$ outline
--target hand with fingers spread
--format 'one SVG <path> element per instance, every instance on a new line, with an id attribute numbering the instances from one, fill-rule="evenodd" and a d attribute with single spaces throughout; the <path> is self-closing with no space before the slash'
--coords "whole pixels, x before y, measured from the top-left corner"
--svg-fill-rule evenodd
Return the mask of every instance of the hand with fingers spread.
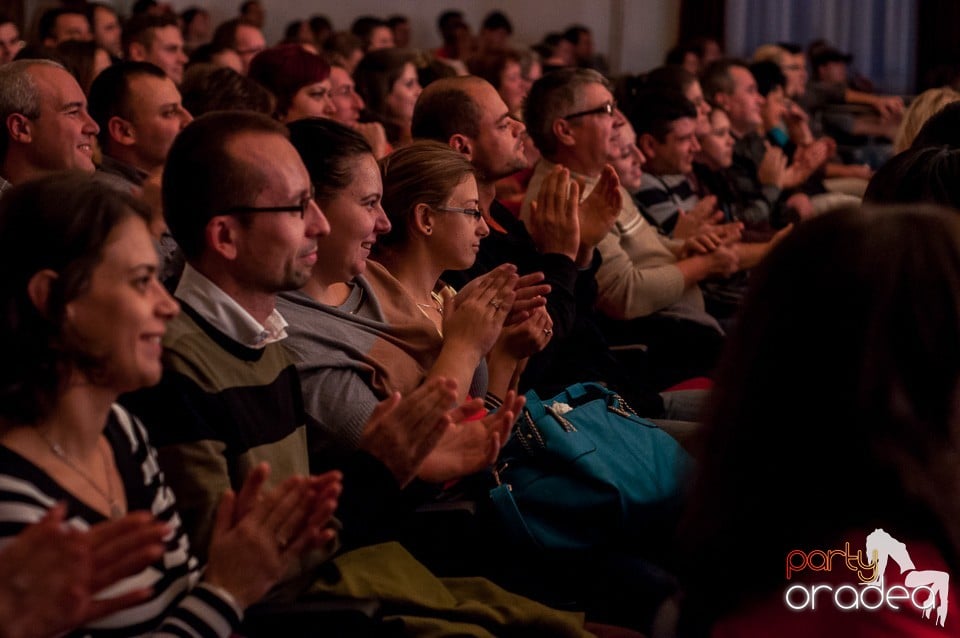
<path id="1" fill-rule="evenodd" d="M 454 344 L 459 348 L 464 348 L 472 355 L 485 356 L 495 342 L 505 321 L 511 310 L 517 295 L 515 289 L 519 278 L 513 265 L 505 264 L 469 282 L 454 298 L 444 297 L 443 327 L 444 345 Z"/>
<path id="2" fill-rule="evenodd" d="M 743 222 L 730 222 L 723 224 L 712 226 L 711 231 L 726 245 L 730 245 L 739 241 L 742 237 L 744 226 Z"/>
<path id="3" fill-rule="evenodd" d="M 525 320 L 538 309 L 546 306 L 546 297 L 551 291 L 551 285 L 542 283 L 545 275 L 541 272 L 520 276 L 514 289 L 516 296 L 511 310 L 504 323 L 505 326 L 510 326 Z"/>
<path id="4" fill-rule="evenodd" d="M 515 363 L 531 356 L 543 350 L 549 342 L 553 333 L 552 327 L 553 323 L 546 308 L 540 308 L 535 311 L 523 322 L 510 326 L 505 326 L 491 352 L 491 359 L 501 353 Z"/>
<path id="5" fill-rule="evenodd" d="M 714 195 L 707 195 L 700 200 L 691 210 L 687 212 L 691 217 L 704 223 L 708 223 L 715 218 L 717 211 L 717 197 Z"/>
<path id="6" fill-rule="evenodd" d="M 527 229 L 539 252 L 567 255 L 572 261 L 576 259 L 580 244 L 580 231 L 579 202 L 580 186 L 570 178 L 569 170 L 558 164 L 544 179 L 535 202 L 531 203 Z"/>
<path id="7" fill-rule="evenodd" d="M 681 249 L 680 257 L 683 258 L 694 255 L 701 255 L 711 253 L 721 246 L 724 242 L 722 237 L 716 232 L 712 230 L 708 230 L 702 232 L 695 236 L 686 239 Z"/>
<path id="8" fill-rule="evenodd" d="M 724 219 L 723 212 L 716 209 L 717 196 L 709 195 L 700 200 L 690 211 L 680 211 L 677 222 L 673 231 L 673 237 L 677 239 L 684 239 L 698 234 L 707 228 L 717 224 Z"/>
<path id="9" fill-rule="evenodd" d="M 710 274 L 726 277 L 731 276 L 740 269 L 739 257 L 733 247 L 721 245 L 708 255 L 709 269 Z"/>
<path id="10" fill-rule="evenodd" d="M 594 248 L 612 229 L 619 215 L 623 205 L 623 198 L 618 177 L 614 168 L 606 164 L 592 192 L 580 204 L 579 210 L 580 218 L 580 251 L 578 255 L 578 264 L 589 263 Z"/>
<path id="11" fill-rule="evenodd" d="M 407 485 L 418 473 L 422 464 L 451 426 L 452 422 L 447 414 L 457 397 L 457 382 L 437 377 L 428 380 L 402 398 L 397 393 L 379 403 L 365 425 L 359 443 L 360 448 L 375 457 L 389 469 L 401 486 Z"/>
<path id="12" fill-rule="evenodd" d="M 827 162 L 831 155 L 831 148 L 827 141 L 823 140 L 816 140 L 807 145 L 798 147 L 794 161 L 803 165 L 812 173 L 817 170 Z"/>
<path id="13" fill-rule="evenodd" d="M 40 522 L 29 526 L 0 551 L 0 561 L 4 575 L 0 582 L 0 633 L 11 637 L 56 635 L 147 600 L 152 593 L 150 589 L 137 589 L 112 598 L 94 599 L 95 594 L 122 579 L 139 572 L 160 558 L 164 550 L 162 538 L 170 532 L 165 524 L 156 522 L 149 513 L 139 512 L 94 526 L 85 532 L 63 526 L 66 508 L 64 504 L 56 504 Z"/>
<path id="14" fill-rule="evenodd" d="M 546 347 L 553 335 L 553 322 L 546 308 L 541 306 L 522 322 L 504 327 L 499 337 L 487 357 L 488 378 L 488 391 L 498 396 L 504 396 L 507 391 L 516 388 L 523 367 L 528 358 L 540 352 Z"/>
<path id="15" fill-rule="evenodd" d="M 523 407 L 525 398 L 510 390 L 506 396 L 502 406 L 496 412 L 487 414 L 481 419 L 475 419 L 476 412 L 482 408 L 482 402 L 475 400 L 462 405 L 450 412 L 450 418 L 455 424 L 423 465 L 420 475 L 420 479 L 437 483 L 457 479 L 482 470 L 495 462 L 501 448 L 506 442 L 515 421 Z"/>
<path id="16" fill-rule="evenodd" d="M 739 254 L 739 243 L 728 244 L 721 241 L 715 236 L 707 238 L 700 236 L 701 240 L 713 247 L 705 252 L 701 249 L 681 257 L 676 264 L 684 276 L 685 283 L 691 286 L 709 277 L 716 276 L 726 277 L 732 275 L 740 269 Z"/>
<path id="17" fill-rule="evenodd" d="M 828 160 L 827 149 L 827 144 L 823 142 L 815 142 L 806 146 L 798 147 L 793 160 L 785 170 L 782 183 L 784 188 L 796 188 L 802 185 L 817 170 Z"/>
<path id="18" fill-rule="evenodd" d="M 262 463 L 251 470 L 236 496 L 236 504 L 233 511 L 232 525 L 238 525 L 241 519 L 251 512 L 261 498 L 261 492 L 270 474 L 270 468 L 266 463 Z M 306 481 L 319 499 L 320 505 L 314 513 L 325 519 L 318 525 L 325 526 L 331 518 L 336 507 L 336 500 L 341 488 L 340 484 L 342 477 L 338 471 L 331 471 L 320 475 L 307 477 Z M 334 532 L 330 530 L 324 530 L 317 542 L 322 544 L 332 539 Z"/>
<path id="19" fill-rule="evenodd" d="M 250 473 L 254 488 L 243 487 L 239 495 L 230 490 L 225 493 L 216 512 L 204 581 L 228 591 L 243 609 L 257 601 L 278 582 L 301 554 L 328 540 L 330 532 L 326 529 L 332 515 L 339 492 L 339 476 L 335 474 L 326 482 L 321 493 L 315 489 L 314 482 L 305 477 L 293 476 L 264 493 L 263 485 L 269 473 L 269 467 L 262 463 Z"/>
<path id="20" fill-rule="evenodd" d="M 156 520 L 149 512 L 132 512 L 119 519 L 108 520 L 91 527 L 87 534 L 93 553 L 94 578 L 92 591 L 96 592 L 126 577 L 139 572 L 162 556 L 164 549 L 164 540 L 171 533 L 168 524 Z M 129 606 L 134 601 L 124 601 L 118 598 L 96 601 L 93 605 L 96 617 L 112 614 L 116 610 Z M 143 591 L 129 594 L 135 598 L 147 592 Z"/>

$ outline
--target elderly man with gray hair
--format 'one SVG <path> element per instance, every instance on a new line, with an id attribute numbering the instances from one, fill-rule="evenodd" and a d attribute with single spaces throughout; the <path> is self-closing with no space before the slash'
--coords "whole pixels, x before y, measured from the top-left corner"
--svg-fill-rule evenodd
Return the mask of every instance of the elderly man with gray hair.
<path id="1" fill-rule="evenodd" d="M 628 346 L 643 345 L 642 349 L 632 348 L 628 352 L 641 353 L 624 358 L 628 365 L 647 365 L 654 389 L 663 389 L 687 378 L 709 374 L 722 345 L 722 331 L 715 319 L 706 313 L 698 283 L 710 275 L 731 273 L 737 269 L 737 256 L 727 245 L 739 237 L 721 238 L 712 236 L 675 240 L 660 235 L 640 214 L 629 195 L 620 187 L 622 202 L 618 217 L 597 245 L 602 261 L 596 275 L 598 286 L 597 308 L 607 317 L 606 334 L 612 344 Z M 530 218 L 530 208 L 547 176 L 562 163 L 582 185 L 581 197 L 604 185 L 611 170 L 606 160 L 619 145 L 618 130 L 623 120 L 605 78 L 594 70 L 564 69 L 545 75 L 532 86 L 525 105 L 526 129 L 543 156 L 530 182 L 520 215 L 526 223 Z"/>
<path id="2" fill-rule="evenodd" d="M 91 172 L 95 169 L 92 157 L 95 137 L 100 130 L 87 111 L 87 101 L 81 88 L 73 76 L 58 63 L 46 60 L 22 60 L 0 66 L 0 117 L 3 123 L 3 134 L 0 138 L 0 193 L 15 184 L 58 170 L 75 169 Z"/>

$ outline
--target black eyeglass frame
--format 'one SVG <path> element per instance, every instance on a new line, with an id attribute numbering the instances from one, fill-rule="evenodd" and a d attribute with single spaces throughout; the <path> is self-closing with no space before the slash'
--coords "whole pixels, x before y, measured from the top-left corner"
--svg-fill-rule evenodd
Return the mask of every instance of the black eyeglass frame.
<path id="1" fill-rule="evenodd" d="M 475 221 L 479 221 L 482 219 L 483 215 L 482 211 L 477 208 L 472 208 L 452 207 L 442 206 L 440 207 L 432 207 L 434 210 L 444 212 L 450 212 L 468 215 L 474 218 Z"/>
<path id="2" fill-rule="evenodd" d="M 594 108 L 574 113 L 567 115 L 562 118 L 568 120 L 592 115 L 603 114 L 612 116 L 615 112 L 617 108 L 617 101 L 608 101 L 602 105 Z"/>
<path id="3" fill-rule="evenodd" d="M 310 192 L 298 205 L 278 206 L 260 207 L 250 206 L 235 206 L 221 211 L 218 215 L 266 213 L 299 212 L 301 219 L 305 218 L 306 211 L 315 199 L 315 190 L 311 187 Z"/>

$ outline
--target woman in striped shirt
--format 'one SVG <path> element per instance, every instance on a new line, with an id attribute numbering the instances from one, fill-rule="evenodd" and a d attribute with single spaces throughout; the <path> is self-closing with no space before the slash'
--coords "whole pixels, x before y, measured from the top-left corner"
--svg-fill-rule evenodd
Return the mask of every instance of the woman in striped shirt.
<path id="1" fill-rule="evenodd" d="M 263 596 L 303 552 L 331 539 L 324 528 L 336 506 L 340 478 L 335 474 L 313 479 L 294 477 L 269 490 L 263 488 L 270 468 L 258 467 L 238 494 L 226 493 L 221 501 L 205 569 L 193 557 L 171 493 L 141 424 L 114 402 L 119 395 L 158 382 L 161 372 L 161 337 L 179 307 L 157 280 L 157 259 L 147 227 L 148 215 L 133 198 L 104 188 L 85 174 L 58 174 L 9 190 L 0 206 L 0 348 L 5 353 L 0 365 L 0 539 L 14 552 L 22 531 L 27 536 L 54 518 L 94 539 L 112 536 L 146 543 L 124 568 L 102 564 L 105 555 L 120 556 L 115 539 L 112 553 L 95 541 L 80 555 L 90 568 L 76 577 L 80 604 L 66 609 L 54 593 L 44 599 L 39 571 L 20 569 L 20 581 L 0 588 L 0 609 L 46 619 L 22 635 L 50 635 L 82 626 L 77 635 L 106 636 L 152 635 L 229 636 L 238 628 L 244 608 Z M 121 580 L 110 584 L 102 575 L 112 573 Z"/>

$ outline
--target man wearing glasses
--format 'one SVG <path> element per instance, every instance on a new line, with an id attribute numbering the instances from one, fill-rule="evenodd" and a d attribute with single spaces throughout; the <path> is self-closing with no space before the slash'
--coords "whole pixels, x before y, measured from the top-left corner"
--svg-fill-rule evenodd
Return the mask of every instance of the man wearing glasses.
<path id="1" fill-rule="evenodd" d="M 169 325 L 163 339 L 164 374 L 160 384 L 123 399 L 149 430 L 194 547 L 201 551 L 207 547 L 218 501 L 225 489 L 238 489 L 252 470 L 265 461 L 272 467 L 271 481 L 280 482 L 294 474 L 308 475 L 307 417 L 293 356 L 284 345 L 287 324 L 276 308 L 277 293 L 304 286 L 317 259 L 317 240 L 330 232 L 330 225 L 315 202 L 308 173 L 282 125 L 265 116 L 246 112 L 220 112 L 203 115 L 184 129 L 171 147 L 163 178 L 163 200 L 166 222 L 188 261 L 174 293 L 182 311 Z M 365 430 L 364 457 L 342 470 L 347 478 L 362 472 L 363 494 L 381 486 L 392 499 L 438 441 L 453 395 L 434 384 L 401 400 L 374 411 Z M 381 508 L 375 503 L 365 503 L 368 516 L 375 517 Z M 423 454 L 397 454 L 397 450 L 417 449 Z M 392 470 L 409 474 L 395 479 Z M 435 422 L 423 416 L 436 414 Z M 429 428 L 416 427 L 423 420 Z"/>
<path id="2" fill-rule="evenodd" d="M 219 316 L 234 315 L 229 322 L 231 336 L 248 347 L 260 348 L 284 337 L 284 324 L 274 307 L 277 292 L 299 288 L 307 281 L 316 258 L 317 238 L 329 232 L 329 224 L 311 197 L 311 183 L 304 167 L 281 125 L 247 114 L 235 113 L 230 117 L 206 118 L 201 131 L 220 130 L 225 140 L 211 141 L 212 147 L 197 144 L 195 157 L 175 156 L 172 148 L 163 177 L 163 204 L 168 225 L 188 261 L 175 296 L 203 317 L 208 309 Z M 205 170 L 200 163 L 205 157 L 212 165 Z M 226 125 L 227 121 L 240 127 L 235 132 Z M 237 313 L 223 311 L 231 306 Z"/>
<path id="3" fill-rule="evenodd" d="M 163 377 L 160 384 L 124 398 L 124 402 L 141 418 L 160 454 L 160 462 L 174 493 L 193 547 L 203 553 L 208 546 L 219 493 L 239 489 L 247 476 L 264 461 L 272 467 L 272 482 L 309 473 L 305 443 L 306 427 L 296 370 L 281 342 L 286 323 L 275 309 L 276 293 L 305 284 L 316 259 L 317 238 L 329 232 L 330 226 L 313 200 L 309 178 L 282 125 L 264 116 L 240 112 L 223 112 L 209 115 L 186 127 L 171 147 L 163 178 L 163 200 L 166 222 L 188 261 L 174 293 L 183 310 L 163 335 Z"/>
<path id="4" fill-rule="evenodd" d="M 540 201 L 524 224 L 496 198 L 496 181 L 527 167 L 525 125 L 511 118 L 508 107 L 491 84 L 476 76 L 461 76 L 437 80 L 426 87 L 415 108 L 412 125 L 413 137 L 443 142 L 466 156 L 477 170 L 480 205 L 491 232 L 481 242 L 475 263 L 469 270 L 444 273 L 443 280 L 456 288 L 506 262 L 516 265 L 520 273 L 543 272 L 552 289 L 547 295 L 547 308 L 553 322 L 553 337 L 547 349 L 530 357 L 520 384 L 548 397 L 570 384 L 587 380 L 601 380 L 617 389 L 644 416 L 685 419 L 689 414 L 667 409 L 662 398 L 647 389 L 639 371 L 620 366 L 608 349 L 594 310 L 597 285 L 594 277 L 600 261 L 596 245 L 608 234 L 622 206 L 616 175 L 611 170 L 602 178 L 606 186 L 597 186 L 579 206 L 569 206 L 569 196 L 562 191 L 570 182 L 557 164 L 549 162 L 555 172 L 540 181 Z M 572 114 L 574 122 L 592 117 L 614 119 L 611 100 L 602 101 L 599 112 L 589 115 Z M 596 82 L 597 74 L 576 71 L 566 74 Z"/>
<path id="5" fill-rule="evenodd" d="M 521 210 L 521 217 L 526 223 L 530 214 L 530 204 L 536 200 L 542 182 L 558 163 L 569 169 L 573 175 L 583 179 L 591 190 L 617 145 L 616 130 L 624 121 L 620 115 L 606 79 L 596 71 L 572 68 L 559 70 L 543 76 L 533 85 L 525 103 L 524 116 L 528 134 L 543 156 L 543 160 L 539 162 L 530 183 Z"/>
<path id="6" fill-rule="evenodd" d="M 631 346 L 642 345 L 644 354 L 636 354 L 637 360 L 626 360 L 634 354 L 622 355 L 629 366 L 646 366 L 653 389 L 661 390 L 691 377 L 707 375 L 722 344 L 722 329 L 705 311 L 703 298 L 697 283 L 706 277 L 715 259 L 726 257 L 726 272 L 737 270 L 736 256 L 715 253 L 721 248 L 718 241 L 684 243 L 662 236 L 641 215 L 630 197 L 620 186 L 622 205 L 614 226 L 596 245 L 603 260 L 596 274 L 598 287 L 597 308 L 612 321 L 605 324 L 607 338 L 615 345 L 628 346 L 626 352 L 637 353 L 642 350 Z M 525 222 L 530 219 L 530 203 L 536 200 L 541 184 L 557 162 L 566 165 L 583 184 L 583 193 L 591 193 L 619 141 L 614 132 L 621 120 L 604 77 L 590 70 L 564 70 L 545 75 L 532 86 L 524 109 L 527 129 L 546 161 L 540 161 L 530 184 L 521 214 Z"/>

